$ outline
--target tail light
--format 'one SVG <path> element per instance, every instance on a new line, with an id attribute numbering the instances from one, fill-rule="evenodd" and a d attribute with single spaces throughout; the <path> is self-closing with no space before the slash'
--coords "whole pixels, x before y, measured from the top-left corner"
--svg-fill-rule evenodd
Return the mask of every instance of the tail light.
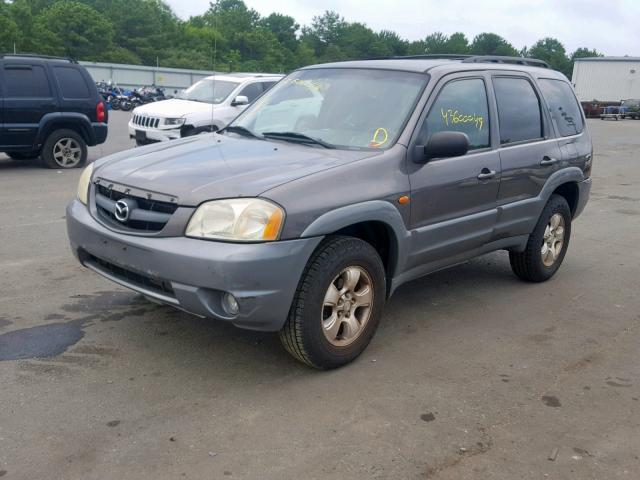
<path id="1" fill-rule="evenodd" d="M 104 122 L 105 120 L 105 106 L 103 102 L 99 102 L 96 106 L 96 112 L 97 122 Z"/>

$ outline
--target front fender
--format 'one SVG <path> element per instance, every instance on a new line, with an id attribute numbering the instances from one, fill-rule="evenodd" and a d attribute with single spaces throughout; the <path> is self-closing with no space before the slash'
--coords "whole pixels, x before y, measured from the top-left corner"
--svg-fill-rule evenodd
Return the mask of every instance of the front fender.
<path id="1" fill-rule="evenodd" d="M 408 257 L 410 234 L 398 209 L 389 202 L 381 200 L 373 200 L 342 207 L 332 210 L 315 219 L 302 233 L 302 238 L 328 235 L 355 224 L 366 222 L 380 222 L 387 226 L 392 235 L 390 262 L 391 271 L 396 275 L 402 271 Z"/>

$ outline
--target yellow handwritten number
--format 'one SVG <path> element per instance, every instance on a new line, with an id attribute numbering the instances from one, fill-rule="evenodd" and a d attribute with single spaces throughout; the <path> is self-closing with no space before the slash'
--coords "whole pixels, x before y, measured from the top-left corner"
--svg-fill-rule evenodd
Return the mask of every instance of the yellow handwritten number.
<path id="1" fill-rule="evenodd" d="M 388 140 L 388 131 L 384 128 L 379 128 L 375 130 L 375 131 L 371 141 L 369 144 L 369 147 L 378 148 L 385 144 Z"/>

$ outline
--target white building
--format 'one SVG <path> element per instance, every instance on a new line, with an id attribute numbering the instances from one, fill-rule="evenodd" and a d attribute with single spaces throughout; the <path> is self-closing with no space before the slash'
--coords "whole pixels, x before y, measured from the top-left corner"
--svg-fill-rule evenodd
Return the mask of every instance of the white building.
<path id="1" fill-rule="evenodd" d="M 575 59 L 572 77 L 572 82 L 579 100 L 584 101 L 617 102 L 624 99 L 640 99 L 640 57 L 591 57 Z"/>

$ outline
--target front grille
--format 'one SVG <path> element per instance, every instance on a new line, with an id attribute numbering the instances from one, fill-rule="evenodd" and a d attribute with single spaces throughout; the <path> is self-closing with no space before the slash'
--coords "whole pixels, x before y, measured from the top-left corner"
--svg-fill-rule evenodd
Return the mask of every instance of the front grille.
<path id="1" fill-rule="evenodd" d="M 142 274 L 122 267 L 90 254 L 88 254 L 84 262 L 92 265 L 116 278 L 128 283 L 166 296 L 175 297 L 173 289 L 170 282 Z"/>
<path id="2" fill-rule="evenodd" d="M 108 223 L 119 228 L 126 228 L 139 231 L 156 232 L 162 230 L 173 213 L 177 210 L 178 206 L 176 203 L 161 201 L 132 195 L 98 184 L 96 187 L 96 208 L 100 217 Z M 136 209 L 131 213 L 132 217 L 125 222 L 122 222 L 116 219 L 114 205 L 116 201 L 129 199 L 136 204 Z"/>
<path id="3" fill-rule="evenodd" d="M 133 124 L 148 128 L 156 128 L 159 126 L 160 120 L 159 118 L 152 117 L 141 115 L 133 115 Z"/>

